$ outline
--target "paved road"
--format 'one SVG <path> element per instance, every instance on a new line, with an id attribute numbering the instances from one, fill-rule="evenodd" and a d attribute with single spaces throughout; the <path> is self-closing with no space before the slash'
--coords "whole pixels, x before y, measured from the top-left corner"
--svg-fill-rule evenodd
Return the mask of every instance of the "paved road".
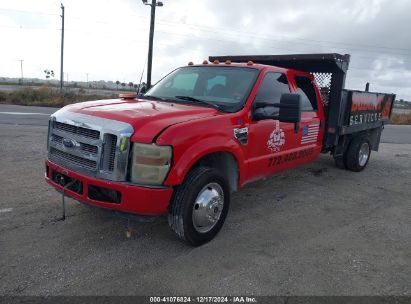
<path id="1" fill-rule="evenodd" d="M 51 114 L 58 110 L 58 108 L 41 107 L 23 106 L 12 105 L 0 104 L 0 124 L 26 125 L 41 126 L 47 126 L 50 114 Z"/>
<path id="2" fill-rule="evenodd" d="M 407 144 L 411 144 L 411 126 L 405 125 L 386 125 L 383 131 L 382 136 L 381 142 L 388 143 Z"/>
<path id="3" fill-rule="evenodd" d="M 410 227 L 411 207 L 411 144 L 383 143 L 364 172 L 354 173 L 335 168 L 329 156 L 324 155 L 314 163 L 247 186 L 243 191 L 234 195 L 226 223 L 216 239 L 200 248 L 191 248 L 178 241 L 169 230 L 164 216 L 153 223 L 132 222 L 133 235 L 129 240 L 125 234 L 127 221 L 97 209 L 88 208 L 69 199 L 67 209 L 68 219 L 64 222 L 55 220 L 60 214 L 61 196 L 45 184 L 43 179 L 47 117 L 33 114 L 32 125 L 24 125 L 25 119 L 19 114 L 0 114 L 0 279 L 0 295 L 159 295 L 225 295 L 229 294 L 264 295 L 411 295 L 411 231 Z M 51 109 L 36 109 L 2 106 L 0 112 L 51 113 Z M 406 134 L 407 128 L 398 128 L 398 132 Z M 386 132 L 388 141 L 392 133 Z"/>

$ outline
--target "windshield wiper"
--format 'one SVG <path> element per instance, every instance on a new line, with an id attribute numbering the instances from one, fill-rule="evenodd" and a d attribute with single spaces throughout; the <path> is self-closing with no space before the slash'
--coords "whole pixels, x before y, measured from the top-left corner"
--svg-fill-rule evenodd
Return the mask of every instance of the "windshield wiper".
<path id="1" fill-rule="evenodd" d="M 150 95 L 141 95 L 143 96 L 138 96 L 138 98 L 142 99 L 157 100 L 163 101 L 167 101 L 168 100 L 162 97 Z"/>
<path id="2" fill-rule="evenodd" d="M 175 98 L 187 101 L 195 102 L 204 104 L 210 106 L 219 110 L 220 110 L 220 106 L 211 102 L 210 102 L 203 100 L 198 99 L 190 96 L 175 96 Z"/>

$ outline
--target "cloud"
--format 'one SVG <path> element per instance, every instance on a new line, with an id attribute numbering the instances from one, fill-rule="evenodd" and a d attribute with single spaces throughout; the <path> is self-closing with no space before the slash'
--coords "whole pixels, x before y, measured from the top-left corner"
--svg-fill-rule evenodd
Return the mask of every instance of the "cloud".
<path id="1" fill-rule="evenodd" d="M 173 69 L 190 61 L 200 62 L 210 55 L 243 54 L 319 53 L 326 52 L 350 53 L 352 58 L 346 83 L 348 88 L 363 89 L 366 82 L 370 82 L 372 90 L 394 92 L 401 98 L 411 100 L 410 79 L 411 38 L 407 30 L 409 21 L 408 13 L 411 9 L 411 2 L 404 0 L 391 1 L 385 0 L 336 0 L 332 1 L 320 0 L 305 1 L 301 0 L 291 0 L 281 3 L 262 0 L 247 1 L 243 0 L 216 1 L 163 0 L 164 6 L 157 9 L 153 69 L 153 80 L 157 80 Z M 91 80 L 139 81 L 147 56 L 149 8 L 138 1 L 91 0 L 87 1 L 70 0 L 65 3 L 66 11 L 65 70 L 72 80 L 85 80 L 87 72 Z M 29 14 L 0 10 L 0 35 L 9 42 L 6 48 L 0 48 L 0 69 L 3 76 L 18 76 L 20 71 L 17 59 L 23 58 L 27 76 L 42 77 L 44 67 L 59 70 L 60 42 L 60 2 L 55 0 L 32 1 L 22 0 L 1 4 L 0 9 L 22 10 L 33 12 Z"/>

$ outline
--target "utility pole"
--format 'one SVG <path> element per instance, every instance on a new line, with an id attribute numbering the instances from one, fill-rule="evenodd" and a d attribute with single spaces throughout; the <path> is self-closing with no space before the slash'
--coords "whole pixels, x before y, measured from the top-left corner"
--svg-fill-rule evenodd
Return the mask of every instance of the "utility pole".
<path id="1" fill-rule="evenodd" d="M 25 60 L 22 59 L 17 60 L 20 61 L 21 75 L 21 84 L 23 84 L 23 78 L 24 80 L 23 73 L 23 61 Z"/>
<path id="2" fill-rule="evenodd" d="M 146 85 L 148 90 L 151 86 L 151 80 L 152 66 L 153 46 L 154 31 L 155 19 L 155 11 L 157 6 L 161 7 L 163 4 L 162 2 L 155 0 L 151 0 L 151 4 L 146 2 L 148 1 L 146 0 L 142 0 L 142 2 L 146 5 L 147 5 L 151 6 L 151 14 L 150 25 L 149 42 L 148 57 L 147 76 L 147 80 Z"/>
<path id="3" fill-rule="evenodd" d="M 62 15 L 61 16 L 62 20 L 61 39 L 61 58 L 60 77 L 60 92 L 62 91 L 63 87 L 63 80 L 64 82 L 63 75 L 63 62 L 64 44 L 64 23 L 65 13 L 65 9 L 63 4 L 61 4 Z"/>

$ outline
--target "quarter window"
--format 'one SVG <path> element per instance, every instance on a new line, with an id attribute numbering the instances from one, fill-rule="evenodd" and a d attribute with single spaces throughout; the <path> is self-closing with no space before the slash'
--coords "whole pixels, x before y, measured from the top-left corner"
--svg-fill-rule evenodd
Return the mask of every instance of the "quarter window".
<path id="1" fill-rule="evenodd" d="M 295 79 L 297 87 L 297 93 L 301 96 L 302 110 L 305 111 L 314 111 L 318 110 L 317 101 L 317 99 L 312 81 L 308 78 L 303 76 L 296 76 Z"/>

